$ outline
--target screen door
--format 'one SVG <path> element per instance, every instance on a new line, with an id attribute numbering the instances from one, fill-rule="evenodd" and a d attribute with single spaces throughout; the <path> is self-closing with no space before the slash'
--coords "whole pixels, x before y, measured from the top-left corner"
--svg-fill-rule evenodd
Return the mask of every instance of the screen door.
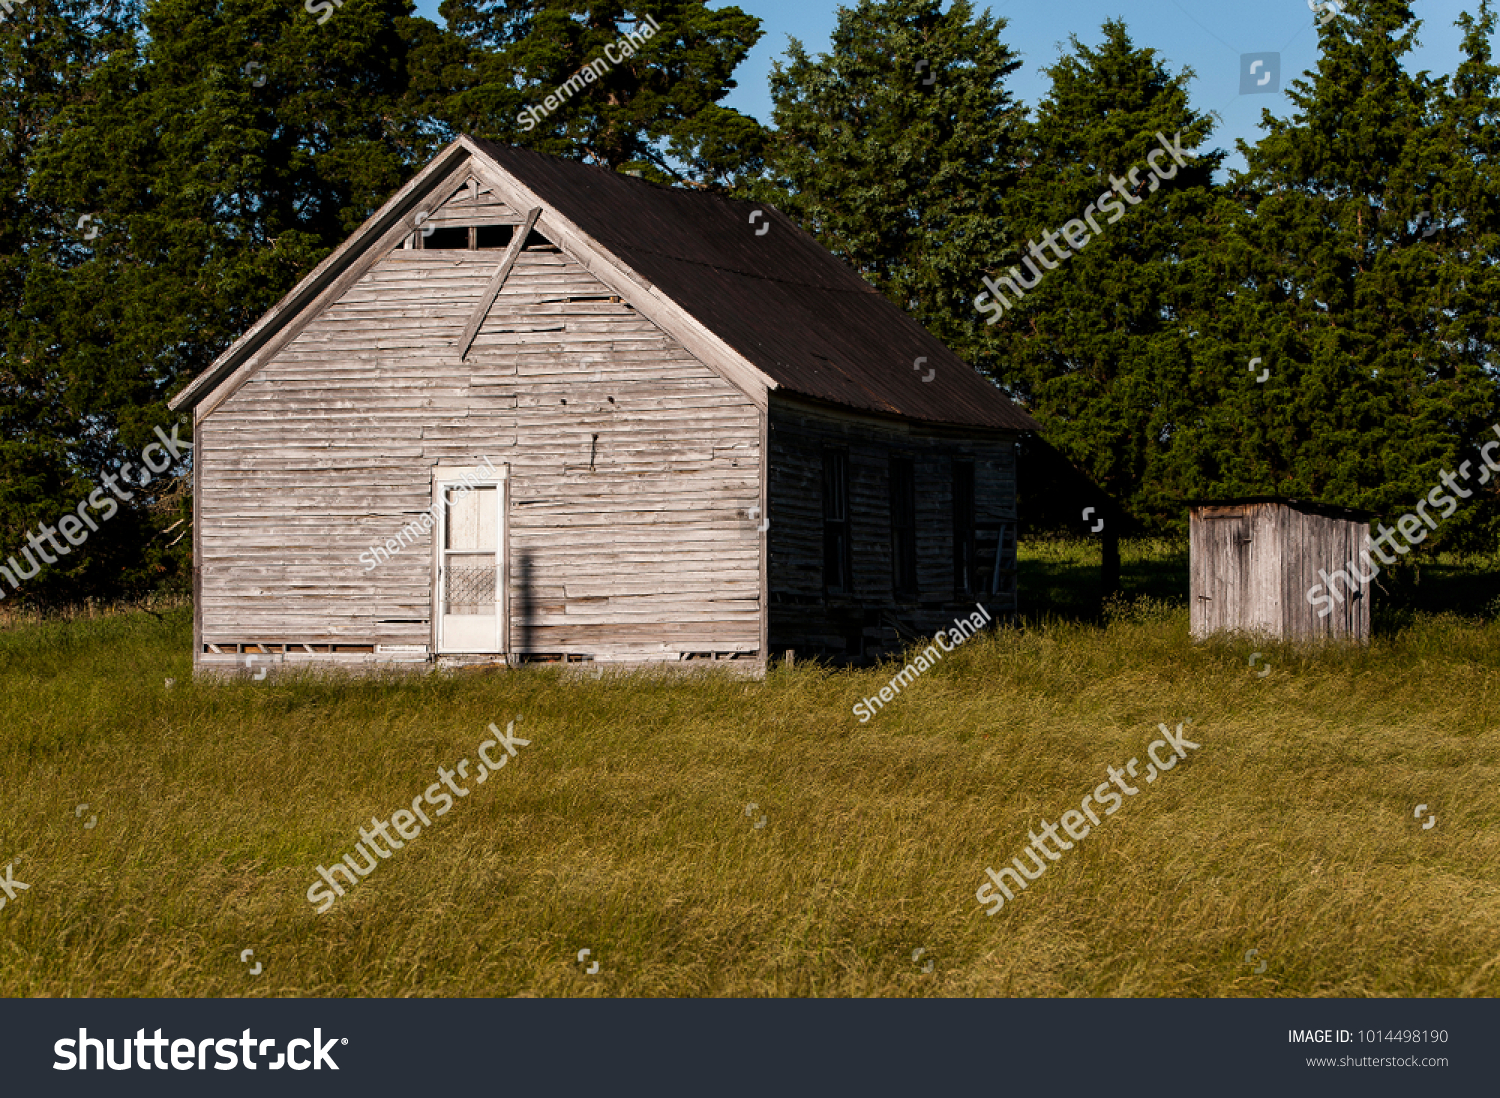
<path id="1" fill-rule="evenodd" d="M 506 480 L 500 479 L 484 483 L 464 482 L 462 473 L 473 473 L 472 466 L 459 472 L 434 472 L 434 504 L 437 517 L 435 596 L 436 651 L 442 653 L 503 654 L 506 584 Z"/>

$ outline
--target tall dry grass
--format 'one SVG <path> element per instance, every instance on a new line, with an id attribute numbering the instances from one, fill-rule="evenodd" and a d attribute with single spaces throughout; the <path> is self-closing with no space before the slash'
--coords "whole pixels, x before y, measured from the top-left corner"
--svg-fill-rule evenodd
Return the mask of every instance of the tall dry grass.
<path id="1" fill-rule="evenodd" d="M 1104 627 L 1054 622 L 973 639 L 862 726 L 850 708 L 889 679 L 895 667 L 849 672 L 802 665 L 751 683 L 712 673 L 564 679 L 557 670 L 359 680 L 280 676 L 220 685 L 190 682 L 187 611 L 29 624 L 0 634 L 0 861 L 31 886 L 0 910 L 0 993 L 12 996 L 654 995 L 1443 996 L 1500 994 L 1500 739 L 1493 707 L 1500 627 L 1434 615 L 1361 648 L 1309 650 L 1235 640 L 1190 643 L 1183 611 L 1161 604 L 1124 603 Z M 1139 793 L 993 918 L 974 899 L 986 870 L 1019 854 L 1030 830 L 1058 817 L 1169 726 L 1187 719 L 1200 751 Z M 402 807 L 510 719 L 531 745 L 446 814 L 320 916 L 305 897 L 317 871 L 353 848 L 359 827 Z M 238 956 L 249 947 L 265 970 L 253 977 Z M 586 947 L 601 970 L 588 976 L 575 958 Z M 1423 802 L 1438 819 L 1429 831 L 1412 814 Z M 1247 663 L 1253 650 L 1273 669 L 1262 679 Z M 1243 957 L 1252 947 L 1269 963 L 1261 975 Z"/>

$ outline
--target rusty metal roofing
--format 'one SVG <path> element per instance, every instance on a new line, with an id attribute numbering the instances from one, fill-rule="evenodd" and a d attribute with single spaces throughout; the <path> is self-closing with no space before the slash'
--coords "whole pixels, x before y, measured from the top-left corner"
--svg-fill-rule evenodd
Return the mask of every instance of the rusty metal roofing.
<path id="1" fill-rule="evenodd" d="M 772 206 L 697 191 L 664 187 L 605 169 L 482 140 L 470 139 L 502 168 L 685 309 L 731 347 L 789 392 L 859 410 L 945 424 L 1015 430 L 1039 430 L 1039 425 L 992 384 Z"/>

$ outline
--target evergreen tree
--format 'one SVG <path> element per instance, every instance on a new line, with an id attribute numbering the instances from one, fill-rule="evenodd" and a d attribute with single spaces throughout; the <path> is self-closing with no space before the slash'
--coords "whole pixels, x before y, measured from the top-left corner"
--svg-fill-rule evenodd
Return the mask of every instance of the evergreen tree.
<path id="1" fill-rule="evenodd" d="M 1200 148 L 1210 123 L 1188 106 L 1186 84 L 1192 73 L 1169 74 L 1150 49 L 1135 49 L 1122 22 L 1109 21 L 1097 49 L 1071 39 L 1072 52 L 1050 67 L 1051 88 L 1025 131 L 1025 165 L 1016 187 L 1005 197 L 1007 239 L 988 255 L 991 288 L 979 306 L 989 315 L 985 333 L 999 376 L 1043 426 L 1043 436 L 1117 503 L 1124 518 L 1157 526 L 1180 522 L 1183 495 L 1197 486 L 1182 476 L 1174 457 L 1203 402 L 1217 399 L 1198 379 L 1202 319 L 1222 306 L 1229 290 L 1210 265 L 1227 211 L 1211 177 L 1224 154 Z M 1070 225 L 1077 248 L 1058 232 Z"/>
<path id="2" fill-rule="evenodd" d="M 430 22 L 410 18 L 407 0 L 348 0 L 321 24 L 312 12 L 277 0 L 226 0 L 205 12 L 198 0 L 158 0 L 122 28 L 106 57 L 78 77 L 78 87 L 50 118 L 25 175 L 26 222 L 9 272 L 21 315 L 7 328 L 6 371 L 11 389 L 48 404 L 46 417 L 26 429 L 43 467 L 11 471 L 5 489 L 17 510 L 5 516 L 12 545 L 25 529 L 75 506 L 108 472 L 137 457 L 159 427 L 176 419 L 165 409 L 166 398 L 203 369 L 391 194 L 436 146 L 407 73 L 411 56 L 439 36 Z M 136 589 L 186 575 L 189 542 L 165 531 L 186 518 L 183 485 L 163 476 L 61 563 L 26 586 L 37 599 L 73 599 L 98 589 Z"/>
<path id="3" fill-rule="evenodd" d="M 0 564 L 15 552 L 24 570 L 28 531 L 58 516 L 58 508 L 91 488 L 73 457 L 79 445 L 86 447 L 99 428 L 94 421 L 81 423 L 67 408 L 66 380 L 52 368 L 46 341 L 38 338 L 34 315 L 40 307 L 26 301 L 26 289 L 32 267 L 66 249 L 79 236 L 74 226 L 77 213 L 37 190 L 32 180 L 47 147 L 65 131 L 67 113 L 87 99 L 89 83 L 116 50 L 128 46 L 139 15 L 133 1 L 59 0 L 47 3 L 13 3 L 0 20 Z M 82 573 L 76 552 L 61 556 L 45 580 L 54 592 L 67 589 L 69 577 Z M 0 596 L 12 602 L 47 589 L 31 582 L 19 593 L 0 577 Z"/>
<path id="4" fill-rule="evenodd" d="M 448 69 L 446 79 L 461 88 L 439 108 L 439 117 L 452 129 L 614 169 L 635 169 L 657 180 L 723 188 L 760 173 L 763 135 L 759 123 L 721 104 L 736 84 L 731 74 L 760 37 L 759 20 L 734 7 L 710 9 L 704 0 L 652 0 L 634 8 L 612 0 L 445 0 L 440 12 L 471 52 L 464 70 Z M 547 113 L 544 101 L 579 74 L 578 87 L 569 89 L 557 108 Z M 642 44 L 616 45 L 631 30 L 646 37 Z M 606 71 L 587 67 L 598 60 Z"/>
<path id="5" fill-rule="evenodd" d="M 814 59 L 793 39 L 784 64 L 776 63 L 771 80 L 776 128 L 770 158 L 771 183 L 759 190 L 893 301 L 974 365 L 984 367 L 983 325 L 972 304 L 987 258 L 999 252 L 1006 237 L 1000 202 L 1015 175 L 1015 148 L 1022 112 L 1003 85 L 1020 64 L 1000 38 L 1006 22 L 976 15 L 967 0 L 955 0 L 945 13 L 940 0 L 861 0 L 853 7 L 841 7 L 829 52 Z"/>
<path id="6" fill-rule="evenodd" d="M 1463 361 L 1476 393 L 1477 418 L 1460 419 L 1452 425 L 1454 449 L 1445 468 L 1456 469 L 1459 461 L 1473 458 L 1475 448 L 1495 439 L 1494 425 L 1500 424 L 1500 404 L 1492 387 L 1500 377 L 1500 241 L 1500 68 L 1494 63 L 1489 43 L 1496 29 L 1496 15 L 1485 0 L 1476 16 L 1460 15 L 1464 57 L 1451 81 L 1444 81 L 1438 115 L 1439 137 L 1427 168 L 1427 203 L 1414 227 L 1441 258 L 1441 268 L 1431 288 L 1436 340 L 1447 353 Z M 1500 497 L 1492 491 L 1477 494 L 1436 543 L 1492 549 L 1500 536 Z"/>
<path id="7" fill-rule="evenodd" d="M 1484 41 L 1492 17 L 1468 23 L 1467 60 L 1450 92 L 1443 81 L 1401 67 L 1419 28 L 1406 0 L 1359 0 L 1323 28 L 1318 70 L 1288 91 L 1297 113 L 1286 121 L 1263 114 L 1267 136 L 1247 152 L 1249 171 L 1234 181 L 1246 209 L 1224 254 L 1223 277 L 1235 285 L 1236 360 L 1258 354 L 1274 374 L 1258 402 L 1241 396 L 1220 411 L 1211 447 L 1194 454 L 1201 480 L 1219 492 L 1270 491 L 1399 515 L 1438 484 L 1441 469 L 1456 470 L 1497 414 L 1493 369 L 1496 235 L 1494 75 Z"/>

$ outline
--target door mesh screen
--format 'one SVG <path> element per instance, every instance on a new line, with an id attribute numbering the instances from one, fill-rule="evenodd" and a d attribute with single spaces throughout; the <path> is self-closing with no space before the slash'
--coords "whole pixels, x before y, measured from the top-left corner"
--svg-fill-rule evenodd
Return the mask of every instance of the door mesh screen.
<path id="1" fill-rule="evenodd" d="M 483 565 L 450 565 L 446 578 L 445 591 L 445 613 L 460 615 L 491 615 L 495 614 L 496 588 L 496 566 L 492 563 Z"/>

